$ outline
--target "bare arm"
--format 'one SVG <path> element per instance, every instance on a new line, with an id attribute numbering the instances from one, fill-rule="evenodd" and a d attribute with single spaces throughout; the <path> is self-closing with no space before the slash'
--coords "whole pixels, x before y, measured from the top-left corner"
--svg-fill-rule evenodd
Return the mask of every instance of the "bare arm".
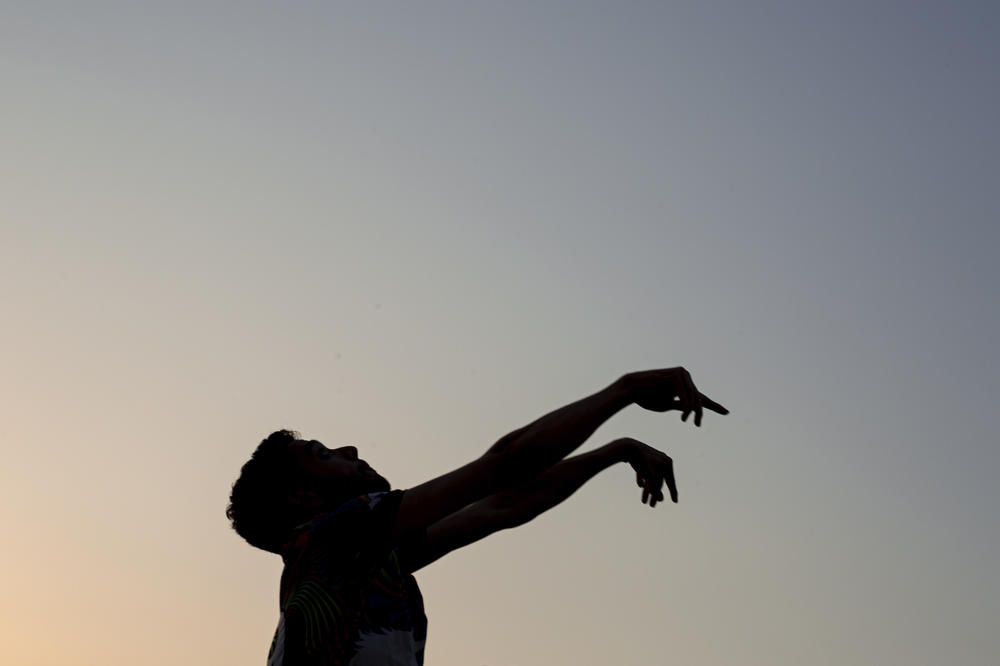
<path id="1" fill-rule="evenodd" d="M 627 386 L 619 379 L 603 390 L 549 413 L 534 422 L 503 437 L 479 458 L 455 470 L 407 490 L 401 503 L 397 519 L 396 532 L 402 533 L 428 526 L 481 499 L 520 484 L 536 476 L 577 448 L 604 422 L 630 402 Z"/>
<path id="2" fill-rule="evenodd" d="M 588 481 L 602 471 L 615 464 L 627 461 L 627 452 L 622 441 L 615 441 L 591 451 L 568 458 L 551 467 L 542 474 L 520 486 L 498 494 L 484 500 L 494 502 L 503 507 L 504 516 L 510 527 L 522 525 L 561 503 L 573 494 Z"/>
<path id="3" fill-rule="evenodd" d="M 621 438 L 592 451 L 563 460 L 539 476 L 520 486 L 492 495 L 461 510 L 428 527 L 426 540 L 411 562 L 412 572 L 427 565 L 453 550 L 470 544 L 498 531 L 523 525 L 567 499 L 588 481 L 605 469 L 620 462 L 628 462 L 636 472 L 638 485 L 643 488 L 642 501 L 654 507 L 658 498 L 663 499 L 661 485 L 665 483 L 674 502 L 677 502 L 677 489 L 673 474 L 672 460 L 664 454 L 634 439 Z"/>
<path id="4" fill-rule="evenodd" d="M 603 390 L 552 412 L 501 439 L 488 451 L 508 453 L 516 462 L 517 483 L 534 476 L 551 466 L 575 450 L 601 425 L 617 412 L 634 402 L 645 409 L 661 412 L 675 410 L 682 412 L 682 421 L 686 421 L 690 414 L 694 414 L 694 424 L 700 428 L 704 408 L 723 414 L 728 414 L 728 410 L 698 391 L 688 371 L 682 367 L 644 371 L 626 374 Z"/>
<path id="5" fill-rule="evenodd" d="M 533 479 L 574 451 L 605 421 L 632 402 L 652 411 L 683 411 L 682 421 L 695 412 L 695 424 L 700 426 L 703 406 L 721 413 L 728 411 L 697 391 L 687 371 L 681 367 L 630 373 L 598 392 L 554 411 L 502 438 L 481 457 L 453 471 L 412 488 L 405 493 L 399 509 L 396 528 L 397 533 L 428 527 L 470 504 Z"/>
<path id="6" fill-rule="evenodd" d="M 623 444 L 614 442 L 589 452 L 563 460 L 550 468 L 543 474 L 522 485 L 489 496 L 460 510 L 428 527 L 426 541 L 412 559 L 410 570 L 416 571 L 454 550 L 470 544 L 498 531 L 522 525 L 565 500 L 589 480 L 605 469 L 626 459 L 627 453 Z"/>
<path id="7" fill-rule="evenodd" d="M 633 401 L 628 387 L 623 377 L 598 392 L 555 410 L 498 441 L 488 452 L 504 454 L 508 459 L 509 468 L 501 476 L 510 475 L 510 479 L 502 478 L 502 484 L 506 486 L 518 485 L 534 477 L 555 464 L 577 449 L 584 442 L 605 422 Z"/>

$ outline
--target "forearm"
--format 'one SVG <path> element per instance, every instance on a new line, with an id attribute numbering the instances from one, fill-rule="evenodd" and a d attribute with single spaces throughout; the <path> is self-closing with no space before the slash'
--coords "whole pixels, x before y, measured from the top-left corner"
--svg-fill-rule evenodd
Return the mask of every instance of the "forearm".
<path id="1" fill-rule="evenodd" d="M 447 553 L 477 541 L 496 532 L 522 525 L 565 500 L 599 472 L 616 463 L 629 460 L 629 440 L 617 440 L 593 451 L 564 460 L 548 469 L 545 473 L 516 487 L 492 494 L 427 527 L 426 540 L 408 560 L 408 571 L 414 571 L 435 561 Z"/>
<path id="2" fill-rule="evenodd" d="M 501 521 L 505 527 L 513 527 L 527 522 L 564 501 L 600 472 L 617 463 L 626 461 L 627 455 L 624 445 L 614 442 L 592 451 L 563 460 L 530 481 L 484 500 L 500 511 Z"/>
<path id="3" fill-rule="evenodd" d="M 553 411 L 502 439 L 490 449 L 490 453 L 502 453 L 508 462 L 503 485 L 508 487 L 521 484 L 537 476 L 560 461 L 575 450 L 595 432 L 601 425 L 632 401 L 623 380 L 618 380 L 601 391 Z"/>

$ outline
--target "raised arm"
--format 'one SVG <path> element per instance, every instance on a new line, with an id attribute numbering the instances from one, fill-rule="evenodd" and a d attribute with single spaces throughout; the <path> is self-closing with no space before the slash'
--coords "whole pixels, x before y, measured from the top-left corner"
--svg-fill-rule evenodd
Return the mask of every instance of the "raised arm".
<path id="1" fill-rule="evenodd" d="M 580 446 L 601 425 L 617 412 L 633 402 L 646 409 L 661 412 L 673 410 L 682 412 L 682 421 L 686 421 L 691 412 L 695 415 L 694 424 L 700 428 L 704 408 L 726 415 L 728 410 L 698 391 L 686 369 L 678 367 L 661 370 L 650 370 L 626 374 L 603 390 L 552 412 L 502 439 L 488 451 L 508 453 L 517 463 L 518 483 L 537 474 L 559 461 Z"/>
<path id="2" fill-rule="evenodd" d="M 402 533 L 428 526 L 474 502 L 527 481 L 551 466 L 576 449 L 604 422 L 630 403 L 629 392 L 621 379 L 599 392 L 558 409 L 503 437 L 480 457 L 457 469 L 407 490 L 400 505 L 395 531 Z"/>
<path id="3" fill-rule="evenodd" d="M 449 552 L 479 540 L 495 532 L 523 525 L 567 499 L 588 481 L 606 468 L 621 462 L 629 462 L 636 471 L 638 484 L 643 488 L 643 502 L 654 507 L 657 498 L 662 500 L 661 484 L 666 484 L 673 500 L 678 501 L 671 458 L 636 440 L 625 438 L 610 443 L 592 451 L 563 460 L 523 485 L 492 495 L 461 510 L 430 526 L 424 543 L 410 558 L 410 570 L 414 571 L 438 559 Z"/>
<path id="4" fill-rule="evenodd" d="M 724 408 L 698 392 L 685 368 L 631 372 L 598 392 L 554 411 L 502 438 L 481 457 L 453 471 L 407 490 L 400 505 L 395 531 L 404 532 L 429 526 L 470 504 L 534 478 L 575 450 L 605 421 L 632 402 L 654 411 L 683 410 L 683 421 L 694 411 L 696 426 L 701 424 L 702 406 L 727 414 Z"/>

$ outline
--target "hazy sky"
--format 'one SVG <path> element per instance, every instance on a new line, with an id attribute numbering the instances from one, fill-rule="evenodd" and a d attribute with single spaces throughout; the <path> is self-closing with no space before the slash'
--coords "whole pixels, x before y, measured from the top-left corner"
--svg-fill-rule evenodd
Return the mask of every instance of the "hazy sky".
<path id="1" fill-rule="evenodd" d="M 581 451 L 626 434 L 663 449 L 675 458 L 681 504 L 646 508 L 627 468 L 612 468 L 539 520 L 448 556 L 418 573 L 429 618 L 427 666 L 643 665 L 771 666 L 995 664 L 1000 648 L 1000 452 L 991 419 L 997 397 L 1000 269 L 1000 5 L 990 2 L 462 3 L 7 2 L 0 9 L 0 443 L 0 526 L 0 662 L 33 666 L 263 664 L 278 616 L 279 558 L 248 547 L 229 528 L 223 510 L 240 465 L 268 432 L 286 426 L 331 445 L 352 444 L 397 487 L 406 488 L 470 461 L 508 431 L 637 369 L 685 364 L 702 390 L 733 409 L 729 418 L 707 416 L 702 430 L 632 407 L 601 429 Z"/>

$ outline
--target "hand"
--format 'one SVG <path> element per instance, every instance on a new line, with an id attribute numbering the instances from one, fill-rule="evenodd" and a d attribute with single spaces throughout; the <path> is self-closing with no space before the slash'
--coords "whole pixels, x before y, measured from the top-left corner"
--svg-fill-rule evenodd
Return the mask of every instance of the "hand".
<path id="1" fill-rule="evenodd" d="M 662 412 L 672 410 L 682 411 L 682 421 L 686 421 L 691 412 L 695 413 L 694 424 L 700 428 L 702 417 L 703 407 L 724 415 L 730 411 L 698 391 L 686 369 L 682 367 L 666 369 L 640 371 L 627 374 L 621 380 L 633 402 L 645 409 Z"/>
<path id="2" fill-rule="evenodd" d="M 648 502 L 650 507 L 654 507 L 658 501 L 663 501 L 662 484 L 666 484 L 673 502 L 678 503 L 678 494 L 673 469 L 673 461 L 669 456 L 637 440 L 630 438 L 622 438 L 611 443 L 622 451 L 623 459 L 632 466 L 636 473 L 637 485 L 643 489 L 642 496 L 643 505 Z"/>

